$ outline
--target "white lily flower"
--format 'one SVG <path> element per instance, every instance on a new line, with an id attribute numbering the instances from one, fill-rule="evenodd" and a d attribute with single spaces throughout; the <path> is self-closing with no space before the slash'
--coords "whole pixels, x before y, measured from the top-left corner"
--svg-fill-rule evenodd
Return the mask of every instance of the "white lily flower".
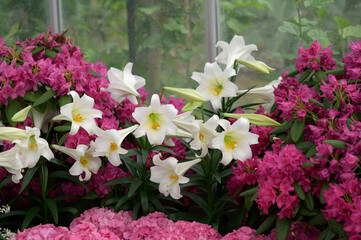
<path id="1" fill-rule="evenodd" d="M 171 104 L 163 105 L 160 104 L 160 100 L 158 95 L 154 94 L 151 99 L 150 107 L 139 107 L 135 109 L 132 115 L 134 118 L 140 125 L 133 134 L 134 134 L 136 138 L 146 135 L 150 143 L 153 144 L 160 145 L 165 139 L 166 135 L 175 135 L 177 130 L 176 126 L 171 122 L 177 114 L 176 108 Z"/>
<path id="2" fill-rule="evenodd" d="M 250 145 L 258 143 L 258 135 L 249 132 L 249 120 L 245 118 L 240 118 L 231 125 L 230 122 L 224 119 L 219 120 L 218 123 L 224 130 L 224 131 L 214 138 L 212 142 L 212 148 L 218 149 L 222 151 L 222 158 L 221 162 L 223 165 L 227 165 L 231 162 L 233 158 L 242 161 L 244 161 L 251 157 L 252 157 L 252 153 Z"/>
<path id="3" fill-rule="evenodd" d="M 270 110 L 275 101 L 274 91 L 277 86 L 281 83 L 282 77 L 280 77 L 276 80 L 274 80 L 269 83 L 263 87 L 250 89 L 249 91 L 247 90 L 241 90 L 237 91 L 237 94 L 242 94 L 246 92 L 248 93 L 245 95 L 251 95 L 260 98 L 265 101 L 268 102 L 262 105 L 264 108 L 266 112 L 270 112 Z"/>
<path id="4" fill-rule="evenodd" d="M 73 102 L 65 105 L 60 108 L 60 112 L 61 114 L 53 118 L 53 120 L 64 120 L 72 122 L 71 127 L 69 134 L 72 135 L 76 134 L 80 127 L 84 128 L 89 134 L 89 135 L 93 135 L 98 127 L 95 122 L 94 118 L 101 118 L 103 113 L 99 110 L 93 108 L 94 103 L 94 99 L 90 97 L 85 94 L 81 97 L 79 97 L 78 93 L 74 91 L 69 92 L 73 99 Z"/>
<path id="5" fill-rule="evenodd" d="M 192 132 L 194 140 L 190 142 L 190 147 L 195 150 L 200 150 L 201 148 L 201 155 L 196 157 L 204 157 L 208 152 L 208 148 L 211 147 L 212 140 L 216 137 L 218 133 L 217 134 L 216 129 L 218 125 L 219 117 L 216 115 L 214 115 L 204 123 L 200 124 L 198 131 L 194 131 Z"/>
<path id="6" fill-rule="evenodd" d="M 121 145 L 126 136 L 135 130 L 139 125 L 135 125 L 128 128 L 120 130 L 111 129 L 109 130 L 99 130 L 97 133 L 98 137 L 95 141 L 95 152 L 93 153 L 93 157 L 106 156 L 111 164 L 115 166 L 119 166 L 122 162 L 121 162 L 119 154 L 125 154 L 129 151 L 121 147 Z"/>
<path id="7" fill-rule="evenodd" d="M 223 41 L 221 41 L 217 42 L 216 47 L 222 47 L 222 52 L 214 59 L 219 63 L 226 64 L 226 68 L 233 68 L 233 65 L 236 59 L 247 60 L 256 60 L 251 56 L 251 52 L 257 50 L 257 46 L 253 44 L 247 45 L 245 45 L 245 42 L 243 37 L 241 36 L 235 35 L 229 44 Z"/>
<path id="8" fill-rule="evenodd" d="M 95 174 L 96 174 L 99 169 L 101 166 L 101 160 L 99 157 L 95 157 L 93 156 L 94 150 L 94 142 L 90 142 L 90 148 L 88 148 L 88 146 L 82 144 L 78 145 L 76 149 L 72 149 L 57 145 L 52 145 L 53 148 L 62 152 L 68 155 L 73 158 L 75 162 L 71 168 L 69 169 L 69 173 L 73 176 L 79 176 L 79 180 L 82 181 L 88 181 L 91 177 L 91 172 Z M 84 172 L 85 172 L 85 176 L 84 178 L 80 175 Z"/>
<path id="9" fill-rule="evenodd" d="M 238 89 L 237 85 L 236 85 L 229 80 L 230 77 L 236 75 L 235 70 L 230 68 L 226 68 L 223 72 L 217 63 L 206 63 L 204 70 L 205 73 L 193 72 L 191 78 L 199 83 L 199 85 L 196 90 L 202 95 L 205 99 L 210 101 L 214 109 L 216 110 L 221 108 L 221 99 L 224 97 L 232 97 L 236 96 L 236 93 Z"/>
<path id="10" fill-rule="evenodd" d="M 138 104 L 137 98 L 140 94 L 136 90 L 145 85 L 145 79 L 139 76 L 134 75 L 131 73 L 132 69 L 133 63 L 129 63 L 125 66 L 124 71 L 115 68 L 111 68 L 108 72 L 108 78 L 110 83 L 108 88 L 104 90 L 111 93 L 111 97 L 116 101 L 120 103 L 127 97 L 134 105 Z"/>
<path id="11" fill-rule="evenodd" d="M 154 166 L 150 167 L 151 173 L 150 181 L 161 184 L 159 186 L 159 192 L 167 196 L 170 194 L 172 198 L 177 199 L 181 198 L 182 196 L 180 193 L 180 188 L 179 184 L 183 184 L 188 182 L 189 178 L 183 176 L 192 166 L 200 162 L 202 159 L 196 159 L 191 161 L 179 163 L 177 159 L 173 157 L 170 157 L 164 160 L 160 160 L 160 154 L 153 156 L 153 160 Z"/>
<path id="12" fill-rule="evenodd" d="M 23 168 L 30 168 L 34 167 L 37 163 L 40 157 L 41 156 L 45 157 L 48 161 L 55 157 L 53 153 L 50 149 L 48 143 L 44 138 L 40 138 L 40 130 L 37 128 L 26 127 L 27 139 L 18 139 L 13 141 L 16 145 L 18 150 L 16 154 L 22 163 Z"/>
<path id="13" fill-rule="evenodd" d="M 9 150 L 0 153 L 0 167 L 4 167 L 9 173 L 13 174 L 12 177 L 12 181 L 15 183 L 19 183 L 20 179 L 24 176 L 22 176 L 22 171 L 24 167 L 22 163 L 18 157 L 17 159 L 17 154 L 19 151 L 19 146 L 15 145 L 14 147 Z"/>

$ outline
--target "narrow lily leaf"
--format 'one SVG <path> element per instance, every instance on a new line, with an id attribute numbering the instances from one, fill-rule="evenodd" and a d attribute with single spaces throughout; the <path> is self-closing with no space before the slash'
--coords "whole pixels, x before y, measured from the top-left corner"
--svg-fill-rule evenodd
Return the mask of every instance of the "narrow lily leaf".
<path id="1" fill-rule="evenodd" d="M 31 109 L 32 107 L 31 105 L 21 110 L 15 114 L 13 116 L 11 119 L 12 121 L 17 122 L 21 122 L 25 121 L 28 115 L 28 113 Z"/>
<path id="2" fill-rule="evenodd" d="M 31 222 L 40 211 L 40 207 L 36 206 L 34 207 L 33 207 L 28 211 L 27 212 L 25 216 L 22 224 L 21 231 L 22 231 L 28 227 Z"/>
<path id="3" fill-rule="evenodd" d="M 302 137 L 305 125 L 305 119 L 299 120 L 296 119 L 292 126 L 291 131 L 291 136 L 294 143 L 298 142 L 301 138 Z"/>
<path id="4" fill-rule="evenodd" d="M 99 195 L 93 191 L 89 193 L 83 197 L 81 198 L 84 199 L 90 200 L 99 198 Z"/>
<path id="5" fill-rule="evenodd" d="M 46 199 L 45 202 L 50 210 L 51 213 L 53 217 L 55 224 L 59 223 L 58 222 L 58 210 L 56 202 L 52 199 Z"/>
<path id="6" fill-rule="evenodd" d="M 345 149 L 346 151 L 347 147 L 345 146 L 345 142 L 340 140 L 324 140 L 323 142 L 328 144 L 336 148 L 341 149 Z"/>
<path id="7" fill-rule="evenodd" d="M 137 178 L 133 179 L 133 180 L 130 186 L 128 194 L 128 197 L 131 197 L 135 192 L 141 185 L 143 181 L 141 179 Z"/>
<path id="8" fill-rule="evenodd" d="M 258 114 L 240 114 L 228 113 L 224 113 L 223 116 L 226 117 L 239 119 L 240 117 L 247 118 L 251 124 L 259 126 L 273 126 L 277 127 L 281 126 L 281 124 L 270 118 L 266 116 Z"/>
<path id="9" fill-rule="evenodd" d="M 203 103 L 201 102 L 188 102 L 182 109 L 181 111 L 183 112 L 192 111 L 197 108 L 201 106 L 202 106 Z"/>
<path id="10" fill-rule="evenodd" d="M 38 170 L 39 166 L 37 164 L 35 167 L 28 169 L 23 179 L 22 185 L 20 189 L 19 194 L 25 189 L 30 182 L 34 175 L 37 170 Z"/>
<path id="11" fill-rule="evenodd" d="M 283 219 L 279 220 L 276 221 L 276 235 L 278 240 L 286 240 L 287 237 L 289 233 L 291 224 L 291 220 L 285 217 Z"/>
<path id="12" fill-rule="evenodd" d="M 115 211 L 119 211 L 121 206 L 129 199 L 128 195 L 127 194 L 125 195 L 121 198 L 119 200 L 116 205 L 114 209 Z"/>
<path id="13" fill-rule="evenodd" d="M 147 213 L 149 209 L 148 197 L 147 192 L 146 192 L 142 190 L 141 192 L 140 190 L 140 197 L 142 208 L 145 213 Z"/>
<path id="14" fill-rule="evenodd" d="M 112 186 L 126 183 L 127 184 L 131 183 L 132 181 L 133 180 L 129 177 L 124 177 L 120 178 L 114 179 L 100 186 Z"/>
<path id="15" fill-rule="evenodd" d="M 206 101 L 200 94 L 200 93 L 193 89 L 189 88 L 180 88 L 168 87 L 164 87 L 163 89 L 177 94 L 183 97 L 188 100 L 192 101 L 193 102 L 206 102 Z"/>
<path id="16" fill-rule="evenodd" d="M 50 99 L 55 95 L 55 92 L 50 89 L 51 90 L 49 90 L 43 94 L 34 102 L 33 107 L 35 107 L 42 104 L 43 103 L 44 103 Z"/>

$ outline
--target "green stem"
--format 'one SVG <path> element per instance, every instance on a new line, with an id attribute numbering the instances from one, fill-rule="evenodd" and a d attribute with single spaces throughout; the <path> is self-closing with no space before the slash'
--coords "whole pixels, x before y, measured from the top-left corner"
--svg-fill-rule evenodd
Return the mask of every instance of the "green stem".
<path id="1" fill-rule="evenodd" d="M 54 121 L 52 120 L 50 124 L 50 127 L 49 128 L 45 139 L 48 140 L 48 138 L 53 127 Z"/>

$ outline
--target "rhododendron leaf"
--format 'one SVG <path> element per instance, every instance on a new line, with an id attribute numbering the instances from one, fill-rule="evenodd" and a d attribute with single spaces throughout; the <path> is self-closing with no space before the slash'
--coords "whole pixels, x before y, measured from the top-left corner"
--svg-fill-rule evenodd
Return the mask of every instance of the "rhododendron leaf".
<path id="1" fill-rule="evenodd" d="M 59 47 L 53 47 L 53 49 L 51 50 L 53 50 L 57 53 L 61 52 L 61 48 Z"/>
<path id="2" fill-rule="evenodd" d="M 56 58 L 57 52 L 53 50 L 47 48 L 46 50 L 45 48 L 45 56 L 49 58 Z"/>
<path id="3" fill-rule="evenodd" d="M 325 204 L 324 199 L 324 191 L 330 188 L 329 184 L 327 182 L 323 183 L 323 184 L 320 191 L 320 202 L 323 204 Z"/>
<path id="4" fill-rule="evenodd" d="M 239 196 L 244 197 L 251 196 L 258 192 L 259 186 L 252 188 L 245 191 L 240 194 Z"/>
<path id="5" fill-rule="evenodd" d="M 56 202 L 54 199 L 45 199 L 45 202 L 48 208 L 49 208 L 55 223 L 56 225 L 58 222 L 58 210 Z"/>
<path id="6" fill-rule="evenodd" d="M 347 237 L 347 235 L 345 231 L 343 229 L 344 227 L 342 223 L 338 223 L 335 219 L 330 219 L 329 221 L 328 219 L 328 224 L 331 230 L 336 233 L 336 234 L 341 236 L 343 237 Z"/>
<path id="7" fill-rule="evenodd" d="M 37 98 L 38 99 L 41 95 L 41 92 L 40 91 L 34 92 L 36 93 L 29 91 L 28 91 L 25 93 L 24 100 L 31 102 L 35 102 Z"/>
<path id="8" fill-rule="evenodd" d="M 261 234 L 273 226 L 277 218 L 278 217 L 274 214 L 273 214 L 269 216 L 268 216 L 262 223 L 258 228 L 255 234 L 256 236 Z"/>
<path id="9" fill-rule="evenodd" d="M 338 69 L 335 69 L 326 71 L 325 73 L 328 75 L 330 74 L 335 75 L 342 75 L 346 73 L 346 70 L 342 68 Z"/>
<path id="10" fill-rule="evenodd" d="M 65 31 L 63 31 L 61 35 L 56 38 L 58 39 L 54 40 L 58 43 L 60 43 L 62 39 L 63 39 L 68 30 L 67 28 Z"/>
<path id="11" fill-rule="evenodd" d="M 296 193 L 301 200 L 305 200 L 305 194 L 301 186 L 296 182 L 293 184 L 294 188 L 294 189 Z"/>
<path id="12" fill-rule="evenodd" d="M 289 233 L 291 224 L 291 220 L 285 217 L 280 220 L 279 218 L 276 222 L 276 232 L 277 240 L 286 240 L 287 237 Z"/>
<path id="13" fill-rule="evenodd" d="M 54 127 L 54 130 L 58 132 L 69 132 L 71 128 L 71 126 L 70 122 L 68 122 L 63 125 L 62 126 L 58 126 Z"/>
<path id="14" fill-rule="evenodd" d="M 21 227 L 21 231 L 22 231 L 28 227 L 31 222 L 36 216 L 39 212 L 40 212 L 41 208 L 37 206 L 33 206 L 35 207 L 30 208 L 27 212 L 25 216 Z"/>
<path id="15" fill-rule="evenodd" d="M 315 164 L 318 164 L 315 162 L 307 162 L 301 165 L 301 169 L 304 169 Z"/>
<path id="16" fill-rule="evenodd" d="M 317 240 L 328 240 L 335 239 L 333 238 L 337 235 L 330 229 L 332 228 L 328 227 L 324 229 L 318 237 Z"/>
<path id="17" fill-rule="evenodd" d="M 65 96 L 60 96 L 62 97 L 58 98 L 59 106 L 61 107 L 67 104 L 72 102 L 72 97 L 68 95 L 63 95 Z"/>
<path id="18" fill-rule="evenodd" d="M 24 176 L 22 183 L 22 185 L 19 191 L 19 194 L 24 190 L 33 178 L 34 175 L 37 170 L 38 170 L 39 166 L 40 165 L 36 165 L 36 166 L 27 170 L 25 175 Z"/>
<path id="19" fill-rule="evenodd" d="M 131 197 L 135 192 L 141 185 L 143 182 L 142 180 L 138 178 L 134 178 L 130 186 L 128 194 L 128 197 Z"/>
<path id="20" fill-rule="evenodd" d="M 299 74 L 299 70 L 296 70 L 282 77 L 285 78 L 286 78 L 294 76 L 298 74 Z"/>
<path id="21" fill-rule="evenodd" d="M 44 93 L 34 102 L 33 107 L 35 107 L 46 102 L 50 99 L 55 95 L 55 92 L 50 89 Z"/>
<path id="22" fill-rule="evenodd" d="M 5 109 L 6 117 L 9 123 L 13 126 L 15 126 L 17 123 L 11 120 L 14 115 L 20 110 L 20 106 L 18 102 L 9 98 L 8 103 L 8 105 Z"/>
<path id="23" fill-rule="evenodd" d="M 93 191 L 91 192 L 86 195 L 81 198 L 83 199 L 90 200 L 99 198 L 99 195 Z"/>
<path id="24" fill-rule="evenodd" d="M 43 49 L 44 51 L 44 46 L 39 46 L 35 48 L 30 52 L 34 55 L 42 51 Z"/>
<path id="25" fill-rule="evenodd" d="M 314 71 L 311 72 L 307 70 L 308 71 L 304 71 L 298 79 L 298 83 L 299 82 L 301 83 L 307 79 L 310 79 L 314 73 Z"/>
<path id="26" fill-rule="evenodd" d="M 324 140 L 323 142 L 328 144 L 338 149 L 344 149 L 346 150 L 347 148 L 344 141 L 338 140 Z"/>
<path id="27" fill-rule="evenodd" d="M 111 186 L 127 183 L 127 184 L 132 182 L 132 179 L 129 177 L 120 177 L 122 178 L 113 179 L 110 181 L 100 186 L 106 187 L 104 186 Z"/>
<path id="28" fill-rule="evenodd" d="M 271 134 L 275 134 L 282 133 L 289 129 L 290 129 L 293 124 L 294 120 L 292 120 L 288 122 L 286 121 L 285 121 L 280 125 L 282 126 L 277 127 L 269 133 Z"/>
<path id="29" fill-rule="evenodd" d="M 315 79 L 320 83 L 322 83 L 322 81 L 326 81 L 327 80 L 327 76 L 325 72 L 323 71 L 316 71 L 314 75 Z"/>
<path id="30" fill-rule="evenodd" d="M 300 208 L 301 208 L 301 203 L 300 201 L 297 205 L 297 206 L 294 210 L 294 215 L 293 213 L 292 218 L 295 218 L 296 217 L 298 213 Z"/>
<path id="31" fill-rule="evenodd" d="M 303 151 L 303 153 L 306 153 L 313 145 L 314 147 L 314 143 L 313 143 L 310 141 L 305 141 L 307 142 L 303 142 L 296 144 L 296 148 Z"/>
<path id="32" fill-rule="evenodd" d="M 324 216 L 325 215 L 320 214 L 312 218 L 309 222 L 310 225 L 313 226 L 321 226 L 327 224 L 327 222 Z"/>
<path id="33" fill-rule="evenodd" d="M 317 106 L 320 107 L 324 108 L 324 105 L 316 100 L 314 99 L 309 99 L 309 102 L 312 103 Z"/>
<path id="34" fill-rule="evenodd" d="M 306 194 L 305 202 L 303 203 L 305 203 L 305 207 L 309 210 L 312 211 L 314 208 L 314 201 L 311 191 L 308 191 Z"/>
<path id="35" fill-rule="evenodd" d="M 296 143 L 300 140 L 303 134 L 304 129 L 305 125 L 305 119 L 300 120 L 296 119 L 292 126 L 291 131 L 292 140 Z"/>
<path id="36" fill-rule="evenodd" d="M 305 155 L 308 159 L 309 158 L 315 156 L 316 152 L 317 154 L 316 146 L 315 145 L 313 146 L 309 149 Z"/>

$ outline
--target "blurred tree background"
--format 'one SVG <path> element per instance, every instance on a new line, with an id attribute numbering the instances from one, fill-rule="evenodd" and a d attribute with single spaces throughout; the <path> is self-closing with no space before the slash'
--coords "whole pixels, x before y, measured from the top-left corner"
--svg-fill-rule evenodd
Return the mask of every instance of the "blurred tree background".
<path id="1" fill-rule="evenodd" d="M 68 30 L 67 36 L 74 39 L 74 44 L 79 45 L 87 60 L 93 62 L 101 61 L 108 67 L 123 69 L 127 62 L 135 62 L 133 73 L 144 77 L 147 81 L 147 92 L 157 92 L 165 85 L 177 87 L 188 87 L 196 84 L 190 78 L 192 71 L 202 72 L 207 59 L 205 0 L 62 0 L 63 28 Z M 293 64 L 300 44 L 308 47 L 316 38 L 324 48 L 332 44 L 336 56 L 343 56 L 350 41 L 361 37 L 361 27 L 359 15 L 361 8 L 361 1 L 355 0 L 220 0 L 220 39 L 229 42 L 235 34 L 244 36 L 247 45 L 253 43 L 258 46 L 258 52 L 253 54 L 257 60 L 261 60 L 278 70 L 267 76 L 259 76 L 247 71 L 236 81 L 242 89 L 256 84 L 263 85 L 279 76 Z M 0 0 L 0 36 L 10 45 L 17 41 L 36 36 L 49 28 L 49 3 L 45 0 Z"/>

